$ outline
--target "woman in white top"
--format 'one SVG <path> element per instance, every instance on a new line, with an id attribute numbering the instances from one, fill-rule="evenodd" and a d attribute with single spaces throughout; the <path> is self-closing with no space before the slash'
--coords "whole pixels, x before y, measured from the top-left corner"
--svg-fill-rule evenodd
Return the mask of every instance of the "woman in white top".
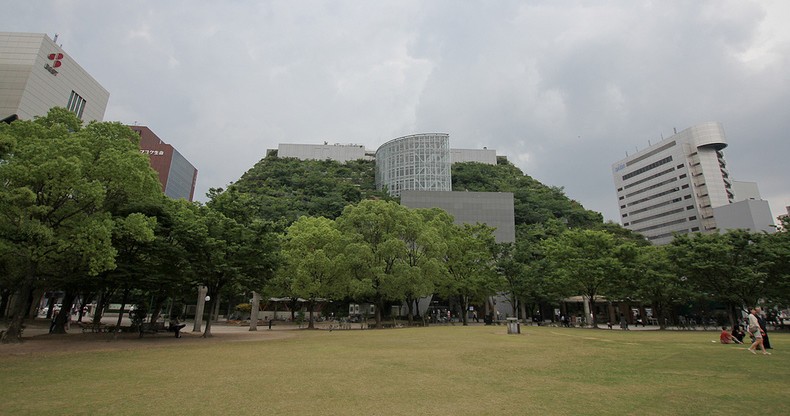
<path id="1" fill-rule="evenodd" d="M 748 349 L 751 353 L 756 354 L 757 348 L 761 349 L 764 355 L 770 355 L 770 353 L 766 351 L 763 345 L 763 340 L 758 320 L 756 315 L 757 313 L 755 309 L 753 308 L 748 316 L 748 325 L 747 330 L 750 334 L 754 336 L 755 340 Z"/>

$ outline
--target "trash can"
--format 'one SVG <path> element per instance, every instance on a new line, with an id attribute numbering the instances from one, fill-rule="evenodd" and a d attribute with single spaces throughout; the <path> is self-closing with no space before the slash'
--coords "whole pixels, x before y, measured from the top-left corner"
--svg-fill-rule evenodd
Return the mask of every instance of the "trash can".
<path id="1" fill-rule="evenodd" d="M 519 323 L 517 318 L 513 317 L 514 318 L 507 318 L 507 333 L 510 334 L 520 334 L 520 323 Z"/>

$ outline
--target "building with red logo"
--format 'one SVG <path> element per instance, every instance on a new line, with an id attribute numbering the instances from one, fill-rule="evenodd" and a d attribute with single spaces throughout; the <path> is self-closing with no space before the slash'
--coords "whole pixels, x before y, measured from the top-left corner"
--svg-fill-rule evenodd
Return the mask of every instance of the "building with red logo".
<path id="1" fill-rule="evenodd" d="M 105 89 L 66 52 L 45 34 L 0 32 L 0 120 L 32 119 L 36 116 L 45 116 L 52 107 L 64 107 L 75 113 L 83 121 L 102 121 L 109 97 L 109 92 Z"/>
<path id="2" fill-rule="evenodd" d="M 197 169 L 171 145 L 166 143 L 146 126 L 128 126 L 140 136 L 140 152 L 149 156 L 152 168 L 157 172 L 165 194 L 171 198 L 192 201 L 193 199 L 197 176 Z"/>

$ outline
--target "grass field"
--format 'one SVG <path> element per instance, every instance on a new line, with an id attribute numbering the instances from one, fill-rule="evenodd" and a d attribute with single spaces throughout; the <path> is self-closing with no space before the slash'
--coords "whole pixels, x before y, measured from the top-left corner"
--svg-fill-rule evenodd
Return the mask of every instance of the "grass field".
<path id="1" fill-rule="evenodd" d="M 385 330 L 351 331 L 299 331 L 295 336 L 277 340 L 197 343 L 113 351 L 0 355 L 0 414 L 149 414 L 227 415 L 244 414 L 308 415 L 468 415 L 683 414 L 788 414 L 790 389 L 790 334 L 772 332 L 773 356 L 754 356 L 740 346 L 718 344 L 718 332 L 620 331 L 526 327 L 523 335 L 505 335 L 505 327 L 459 326 Z"/>

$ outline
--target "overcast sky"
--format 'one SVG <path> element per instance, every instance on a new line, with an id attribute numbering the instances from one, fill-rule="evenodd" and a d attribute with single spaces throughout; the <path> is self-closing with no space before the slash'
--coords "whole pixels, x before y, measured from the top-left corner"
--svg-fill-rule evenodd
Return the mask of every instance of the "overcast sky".
<path id="1" fill-rule="evenodd" d="M 690 126 L 714 120 L 724 124 L 729 146 L 724 153 L 733 179 L 757 182 L 775 217 L 789 205 L 790 101 L 790 0 L 640 1 L 264 1 L 59 1 L 5 1 L 0 16 L 0 30 L 59 34 L 58 44 L 111 93 L 104 120 L 145 125 L 177 149 L 199 169 L 196 198 L 203 201 L 209 187 L 227 187 L 280 143 L 357 143 L 372 149 L 393 138 L 420 132 L 449 132 L 451 148 L 494 148 L 526 173 L 548 185 L 564 187 L 567 195 L 614 221 L 620 221 L 610 165 L 626 155 Z"/>

